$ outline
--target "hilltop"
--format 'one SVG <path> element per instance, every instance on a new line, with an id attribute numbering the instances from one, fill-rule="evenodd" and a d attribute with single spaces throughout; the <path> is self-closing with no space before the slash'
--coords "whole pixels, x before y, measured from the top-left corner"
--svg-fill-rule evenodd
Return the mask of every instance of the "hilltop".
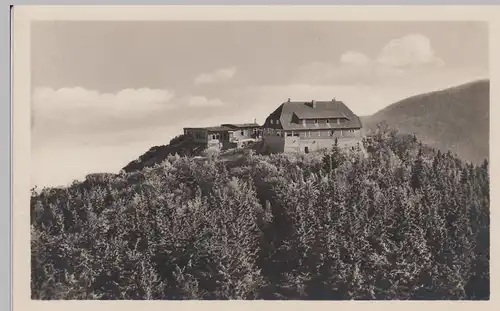
<path id="1" fill-rule="evenodd" d="M 258 155 L 250 153 L 241 156 L 237 165 L 216 157 L 201 162 L 194 157 L 168 156 L 160 163 L 128 173 L 89 175 L 84 182 L 76 182 L 67 188 L 33 191 L 31 201 L 31 299 L 277 299 L 305 300 L 398 299 L 489 299 L 489 184 L 488 161 L 479 166 L 466 163 L 450 153 L 442 153 L 424 145 L 411 135 L 402 135 L 392 131 L 380 130 L 364 138 L 362 146 L 347 150 L 335 147 L 328 153 Z"/>
<path id="2" fill-rule="evenodd" d="M 462 159 L 476 163 L 481 163 L 484 159 L 489 157 L 489 93 L 490 87 L 489 80 L 480 80 L 450 88 L 423 94 L 404 99 L 385 108 L 370 116 L 361 118 L 366 131 L 375 129 L 376 125 L 385 121 L 389 127 L 398 129 L 401 133 L 414 133 L 426 144 L 445 152 L 449 150 L 459 155 Z"/>
<path id="3" fill-rule="evenodd" d="M 249 152 L 256 151 L 260 147 L 259 143 L 253 144 L 249 144 L 246 148 L 230 150 L 220 152 L 213 150 L 207 150 L 205 145 L 195 142 L 190 136 L 180 135 L 171 140 L 169 144 L 160 146 L 155 146 L 151 148 L 137 159 L 132 161 L 123 168 L 122 170 L 127 173 L 139 171 L 145 168 L 154 166 L 160 164 L 170 156 L 175 155 L 192 157 L 197 160 L 206 160 L 212 155 L 216 155 L 222 161 L 237 160 Z"/>

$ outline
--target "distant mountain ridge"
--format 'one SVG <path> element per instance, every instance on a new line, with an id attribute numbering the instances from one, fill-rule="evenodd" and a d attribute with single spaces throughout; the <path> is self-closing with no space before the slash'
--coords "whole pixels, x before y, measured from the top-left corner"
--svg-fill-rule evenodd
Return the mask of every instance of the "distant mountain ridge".
<path id="1" fill-rule="evenodd" d="M 489 156 L 489 94 L 490 84 L 488 78 L 471 82 L 442 90 L 426 93 L 410 97 L 397 102 L 385 108 L 370 116 L 361 117 L 365 131 L 373 130 L 378 123 L 385 122 L 389 127 L 397 129 L 403 133 L 413 133 L 427 145 L 445 151 L 450 151 L 457 154 L 464 160 L 479 163 Z"/>

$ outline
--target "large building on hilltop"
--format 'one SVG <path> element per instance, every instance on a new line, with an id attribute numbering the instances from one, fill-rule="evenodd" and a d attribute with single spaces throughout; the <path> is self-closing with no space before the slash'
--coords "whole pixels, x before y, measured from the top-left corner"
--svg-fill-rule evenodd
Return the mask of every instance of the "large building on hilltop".
<path id="1" fill-rule="evenodd" d="M 283 103 L 267 117 L 263 126 L 263 147 L 265 151 L 273 153 L 282 152 L 308 152 L 333 147 L 336 137 L 341 144 L 360 141 L 362 124 L 360 120 L 343 102 L 335 100 L 327 101 L 317 101 L 303 102 L 289 101 Z"/>

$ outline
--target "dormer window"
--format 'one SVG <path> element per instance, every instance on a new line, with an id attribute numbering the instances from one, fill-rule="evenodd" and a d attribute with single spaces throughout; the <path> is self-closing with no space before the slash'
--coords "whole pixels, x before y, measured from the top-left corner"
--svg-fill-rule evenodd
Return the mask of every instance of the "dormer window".
<path id="1" fill-rule="evenodd" d="M 273 124 L 273 120 L 271 118 L 270 123 L 271 124 Z"/>
<path id="2" fill-rule="evenodd" d="M 279 118 L 277 121 L 276 119 L 276 124 L 280 124 Z"/>

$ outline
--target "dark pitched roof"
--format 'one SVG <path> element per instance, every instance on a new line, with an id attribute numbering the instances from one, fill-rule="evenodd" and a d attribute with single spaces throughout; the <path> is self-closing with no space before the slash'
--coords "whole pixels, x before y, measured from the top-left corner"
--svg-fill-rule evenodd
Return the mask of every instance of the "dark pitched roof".
<path id="1" fill-rule="evenodd" d="M 269 119 L 279 119 L 281 128 L 285 130 L 323 129 L 327 129 L 331 128 L 336 129 L 345 129 L 360 128 L 362 127 L 360 119 L 341 101 L 315 101 L 314 109 L 311 102 L 295 102 L 287 101 L 278 107 L 266 120 L 264 126 L 269 127 L 275 127 L 270 124 Z M 304 125 L 297 119 L 324 119 L 326 118 L 346 118 L 345 122 L 339 124 L 333 123 L 328 123 L 308 124 Z M 297 118 L 293 118 L 295 114 Z"/>
<path id="2" fill-rule="evenodd" d="M 260 127 L 260 125 L 256 123 L 244 123 L 242 124 L 223 124 L 221 125 L 225 127 L 236 128 L 255 128 Z"/>
<path id="3" fill-rule="evenodd" d="M 341 112 L 335 111 L 326 111 L 322 112 L 320 116 L 318 116 L 318 112 L 313 109 L 309 110 L 311 111 L 300 111 L 294 112 L 296 116 L 300 119 L 311 119 L 326 118 L 331 119 L 336 118 L 340 118 L 349 119 L 346 115 Z"/>

